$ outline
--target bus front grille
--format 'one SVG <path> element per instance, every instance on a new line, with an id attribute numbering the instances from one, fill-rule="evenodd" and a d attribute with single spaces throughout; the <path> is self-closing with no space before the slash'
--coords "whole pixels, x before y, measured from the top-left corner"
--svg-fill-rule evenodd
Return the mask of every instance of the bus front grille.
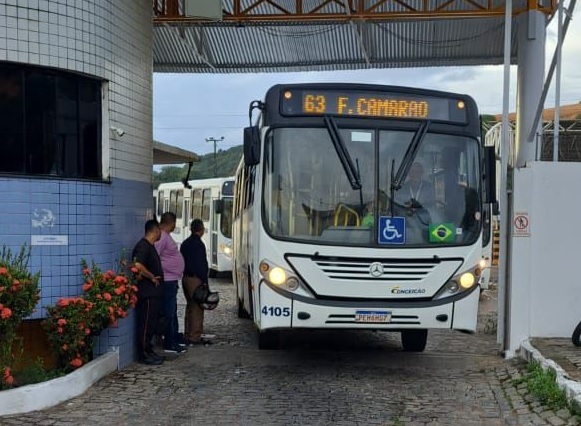
<path id="1" fill-rule="evenodd" d="M 432 272 L 439 262 L 428 260 L 417 261 L 401 260 L 383 260 L 379 261 L 369 260 L 313 260 L 318 268 L 329 278 L 339 280 L 358 280 L 363 281 L 367 280 L 376 281 L 413 282 L 422 280 L 431 272 Z"/>

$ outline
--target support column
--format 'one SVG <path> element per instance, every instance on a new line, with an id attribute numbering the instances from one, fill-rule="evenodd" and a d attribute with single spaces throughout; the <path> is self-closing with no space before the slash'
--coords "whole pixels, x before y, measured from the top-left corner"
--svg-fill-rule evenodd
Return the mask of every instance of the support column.
<path id="1" fill-rule="evenodd" d="M 515 167 L 522 167 L 528 162 L 534 161 L 536 157 L 537 138 L 541 137 L 542 120 L 539 120 L 535 129 L 532 128 L 538 104 L 541 98 L 544 81 L 546 28 L 547 18 L 543 13 L 534 10 L 520 14 L 517 19 L 518 27 L 517 108 L 516 133 L 516 162 Z"/>

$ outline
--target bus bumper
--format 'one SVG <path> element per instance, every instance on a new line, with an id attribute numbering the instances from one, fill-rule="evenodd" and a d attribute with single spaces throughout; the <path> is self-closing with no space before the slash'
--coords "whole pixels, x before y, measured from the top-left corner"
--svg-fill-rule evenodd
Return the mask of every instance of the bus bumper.
<path id="1" fill-rule="evenodd" d="M 428 304 L 409 307 L 401 307 L 397 303 L 371 302 L 367 305 L 362 302 L 344 302 L 308 301 L 292 300 L 272 289 L 262 281 L 260 295 L 261 302 L 260 329 L 277 328 L 348 329 L 398 330 L 411 329 L 442 329 L 449 328 L 471 332 L 476 331 L 478 306 L 480 290 L 478 286 L 469 294 L 463 298 L 451 303 L 434 306 Z M 382 322 L 365 322 L 367 321 L 384 321 Z"/>

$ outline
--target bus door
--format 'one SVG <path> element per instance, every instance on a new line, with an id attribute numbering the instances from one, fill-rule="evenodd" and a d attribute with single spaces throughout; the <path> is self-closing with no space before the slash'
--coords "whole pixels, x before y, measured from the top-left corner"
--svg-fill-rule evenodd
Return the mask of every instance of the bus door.
<path id="1" fill-rule="evenodd" d="M 212 214 L 210 223 L 211 223 L 210 229 L 211 235 L 211 264 L 218 266 L 218 249 L 219 247 L 218 236 L 220 220 L 220 214 L 218 209 L 216 209 L 217 202 L 219 202 L 218 199 L 213 199 L 212 204 Z"/>

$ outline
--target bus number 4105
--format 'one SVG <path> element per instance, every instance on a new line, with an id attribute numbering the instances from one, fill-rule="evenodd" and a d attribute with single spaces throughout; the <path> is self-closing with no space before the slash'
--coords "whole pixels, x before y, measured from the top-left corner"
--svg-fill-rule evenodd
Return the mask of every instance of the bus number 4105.
<path id="1" fill-rule="evenodd" d="M 287 307 L 282 308 L 277 306 L 273 307 L 274 306 L 264 306 L 261 311 L 263 315 L 268 316 L 276 316 L 280 317 L 281 316 L 286 317 L 290 316 L 290 309 L 291 308 Z"/>

